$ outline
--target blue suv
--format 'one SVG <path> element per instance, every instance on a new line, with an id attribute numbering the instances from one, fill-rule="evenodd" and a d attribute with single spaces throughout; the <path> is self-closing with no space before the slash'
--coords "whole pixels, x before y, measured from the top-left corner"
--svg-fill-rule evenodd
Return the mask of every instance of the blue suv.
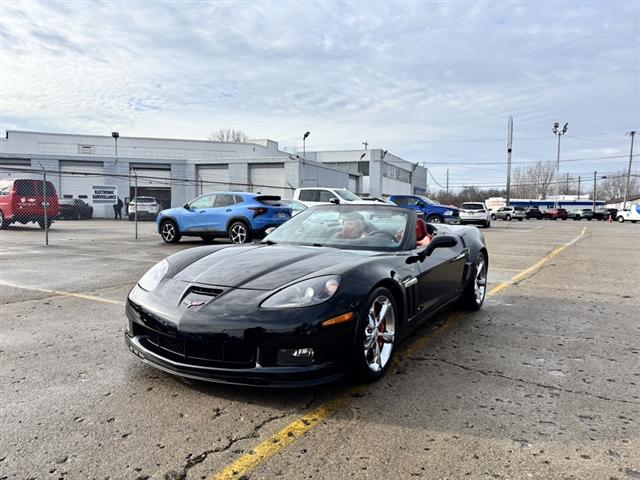
<path id="1" fill-rule="evenodd" d="M 249 242 L 254 236 L 262 236 L 267 228 L 279 226 L 291 218 L 291 208 L 281 203 L 280 197 L 240 192 L 217 192 L 203 195 L 193 200 L 181 208 L 173 208 L 161 211 L 156 219 L 158 231 L 165 242 L 170 243 L 177 243 L 182 236 L 200 236 L 204 241 L 209 241 L 216 237 L 228 237 L 232 242 L 237 244 Z"/>
<path id="2" fill-rule="evenodd" d="M 426 197 L 418 195 L 394 195 L 388 198 L 394 203 L 402 207 L 418 211 L 422 213 L 423 217 L 427 223 L 437 223 L 460 224 L 459 209 L 450 206 L 440 205 Z"/>

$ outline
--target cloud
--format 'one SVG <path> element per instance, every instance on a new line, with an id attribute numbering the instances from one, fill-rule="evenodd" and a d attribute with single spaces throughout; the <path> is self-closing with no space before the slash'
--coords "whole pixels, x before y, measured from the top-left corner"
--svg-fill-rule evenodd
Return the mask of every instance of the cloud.
<path id="1" fill-rule="evenodd" d="M 551 9 L 527 2 L 427 3 L 379 3 L 155 2 L 131 1 L 124 9 L 121 2 L 4 2 L 2 9 L 0 61 L 3 105 L 0 127 L 88 133 L 110 132 L 114 127 L 126 135 L 204 138 L 212 131 L 223 127 L 243 129 L 252 136 L 274 138 L 292 150 L 301 146 L 301 132 L 312 130 L 306 148 L 359 148 L 363 139 L 412 161 L 443 162 L 494 162 L 504 160 L 507 116 L 514 115 L 516 137 L 533 139 L 514 142 L 514 159 L 530 161 L 555 157 L 555 139 L 549 128 L 554 121 L 569 121 L 573 138 L 563 139 L 563 155 L 586 156 L 585 148 L 626 151 L 625 131 L 637 127 L 640 102 L 638 59 L 640 55 L 640 7 L 632 2 L 566 3 Z M 479 178 L 505 181 L 498 167 L 477 169 Z M 596 146 L 579 136 L 619 131 L 619 136 L 596 137 Z M 566 165 L 576 172 L 594 167 L 592 163 Z M 442 179 L 447 166 L 433 165 L 432 171 Z M 458 166 L 450 169 L 465 178 Z"/>

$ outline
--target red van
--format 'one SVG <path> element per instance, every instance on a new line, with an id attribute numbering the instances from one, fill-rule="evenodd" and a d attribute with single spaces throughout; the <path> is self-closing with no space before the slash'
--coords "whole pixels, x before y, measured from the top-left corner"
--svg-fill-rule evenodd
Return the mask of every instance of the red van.
<path id="1" fill-rule="evenodd" d="M 50 181 L 46 181 L 46 199 L 43 190 L 43 180 L 8 178 L 0 180 L 0 228 L 4 228 L 15 222 L 25 224 L 29 222 L 37 222 L 43 230 L 45 226 L 45 204 L 47 211 L 47 221 L 49 225 L 59 217 L 59 207 L 56 189 Z"/>

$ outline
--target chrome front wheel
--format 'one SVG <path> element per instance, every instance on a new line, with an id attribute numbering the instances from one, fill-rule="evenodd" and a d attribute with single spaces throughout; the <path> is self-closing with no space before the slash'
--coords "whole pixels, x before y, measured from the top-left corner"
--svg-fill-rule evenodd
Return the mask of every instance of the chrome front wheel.
<path id="1" fill-rule="evenodd" d="M 394 351 L 397 333 L 397 310 L 393 296 L 390 291 L 382 287 L 374 290 L 369 297 L 360 324 L 360 332 L 361 344 L 359 355 L 359 376 L 366 381 L 376 380 L 382 377 L 390 364 Z"/>
<path id="2" fill-rule="evenodd" d="M 479 310 L 482 306 L 486 296 L 487 281 L 488 261 L 484 253 L 479 251 L 472 275 L 467 284 L 463 292 L 461 299 L 462 305 L 471 310 Z"/>

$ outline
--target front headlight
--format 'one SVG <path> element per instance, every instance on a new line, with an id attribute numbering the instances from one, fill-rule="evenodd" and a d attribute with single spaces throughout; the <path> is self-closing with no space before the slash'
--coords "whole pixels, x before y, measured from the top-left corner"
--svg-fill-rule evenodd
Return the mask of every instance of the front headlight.
<path id="1" fill-rule="evenodd" d="M 159 284 L 164 277 L 168 270 L 169 265 L 166 259 L 160 262 L 147 271 L 139 281 L 138 284 L 141 288 L 147 291 L 153 291 Z"/>
<path id="2" fill-rule="evenodd" d="M 262 308 L 290 308 L 311 306 L 319 304 L 327 300 L 333 296 L 337 290 L 340 284 L 340 277 L 335 275 L 309 279 L 290 286 L 276 293 L 264 301 L 261 305 Z"/>
<path id="3" fill-rule="evenodd" d="M 444 212 L 444 214 L 445 216 L 449 216 L 453 214 L 453 211 L 452 210 L 448 210 Z"/>

